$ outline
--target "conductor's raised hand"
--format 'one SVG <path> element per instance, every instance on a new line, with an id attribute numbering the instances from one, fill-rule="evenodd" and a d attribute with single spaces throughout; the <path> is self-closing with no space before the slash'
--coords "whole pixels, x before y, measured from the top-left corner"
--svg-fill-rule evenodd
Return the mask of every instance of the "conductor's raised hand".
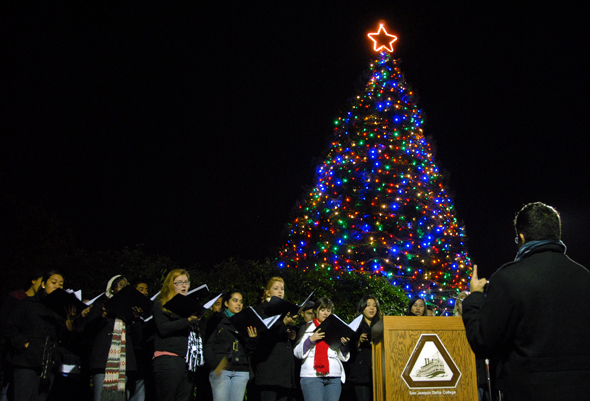
<path id="1" fill-rule="evenodd" d="M 474 267 L 471 280 L 470 282 L 470 286 L 471 292 L 484 292 L 484 288 L 488 281 L 484 278 L 479 279 L 478 275 L 477 266 L 478 265 L 474 265 Z"/>
<path id="2" fill-rule="evenodd" d="M 310 340 L 315 343 L 316 342 L 322 340 L 325 336 L 325 332 L 323 332 L 319 329 L 318 329 L 310 336 Z"/>

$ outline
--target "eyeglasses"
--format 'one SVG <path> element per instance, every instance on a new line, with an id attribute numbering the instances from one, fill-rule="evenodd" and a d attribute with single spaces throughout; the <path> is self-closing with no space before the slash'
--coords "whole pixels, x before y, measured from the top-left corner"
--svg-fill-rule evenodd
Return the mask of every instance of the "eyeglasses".
<path id="1" fill-rule="evenodd" d="M 176 286 L 186 285 L 189 285 L 190 282 L 188 281 L 177 281 L 172 283 Z"/>

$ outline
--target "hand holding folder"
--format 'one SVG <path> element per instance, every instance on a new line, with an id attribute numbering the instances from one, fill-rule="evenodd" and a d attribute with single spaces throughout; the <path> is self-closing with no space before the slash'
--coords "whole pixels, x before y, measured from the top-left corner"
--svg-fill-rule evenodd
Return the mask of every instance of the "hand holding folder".
<path id="1" fill-rule="evenodd" d="M 357 331 L 360 325 L 363 316 L 361 315 L 351 322 L 350 325 L 341 320 L 337 315 L 331 314 L 319 325 L 314 334 L 318 333 L 321 331 L 323 335 L 322 339 L 332 348 L 336 348 L 344 344 L 342 339 L 349 339 L 344 342 L 347 342 L 351 339 L 357 337 Z"/>
<path id="2" fill-rule="evenodd" d="M 126 286 L 114 295 L 104 303 L 104 308 L 109 312 L 114 314 L 119 318 L 125 321 L 131 321 L 139 318 L 144 311 L 150 310 L 152 303 L 147 297 L 131 286 Z"/>
<path id="3" fill-rule="evenodd" d="M 42 303 L 61 317 L 67 319 L 69 315 L 76 316 L 80 314 L 87 306 L 77 298 L 73 292 L 69 292 L 60 288 L 57 288 L 49 294 L 42 298 Z"/>
<path id="4" fill-rule="evenodd" d="M 187 295 L 177 294 L 169 301 L 165 304 L 165 308 L 181 317 L 186 318 L 193 316 L 202 316 L 215 302 L 222 294 L 218 295 L 203 305 L 198 302 L 195 298 L 197 298 L 188 294 Z"/>
<path id="5" fill-rule="evenodd" d="M 232 316 L 230 320 L 236 329 L 245 337 L 252 337 L 252 333 L 251 328 L 253 328 L 258 335 L 260 334 L 272 326 L 281 316 L 277 315 L 264 319 L 251 307 L 249 307 Z"/>
<path id="6" fill-rule="evenodd" d="M 299 314 L 300 306 L 278 297 L 272 296 L 265 309 L 265 314 L 269 316 L 282 315 L 290 315 L 291 317 L 295 317 Z"/>

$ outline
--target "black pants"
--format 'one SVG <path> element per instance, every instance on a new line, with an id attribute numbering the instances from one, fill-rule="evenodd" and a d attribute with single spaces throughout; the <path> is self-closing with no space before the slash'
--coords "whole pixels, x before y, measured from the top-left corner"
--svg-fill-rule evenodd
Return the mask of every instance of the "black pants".
<path id="1" fill-rule="evenodd" d="M 373 400 L 372 387 L 371 385 L 361 385 L 355 384 L 354 387 L 355 392 L 357 401 L 371 401 Z"/>
<path id="2" fill-rule="evenodd" d="M 46 380 L 42 381 L 40 373 L 37 370 L 24 368 L 15 367 L 13 371 L 14 395 L 14 401 L 45 401 L 49 394 L 53 380 L 53 376 Z"/>
<path id="3" fill-rule="evenodd" d="M 289 401 L 292 396 L 292 390 L 290 389 L 278 386 L 258 386 L 258 392 L 260 401 Z"/>
<path id="4" fill-rule="evenodd" d="M 158 401 L 188 401 L 192 387 L 189 381 L 186 362 L 184 357 L 163 355 L 155 358 L 152 363 L 157 397 Z"/>

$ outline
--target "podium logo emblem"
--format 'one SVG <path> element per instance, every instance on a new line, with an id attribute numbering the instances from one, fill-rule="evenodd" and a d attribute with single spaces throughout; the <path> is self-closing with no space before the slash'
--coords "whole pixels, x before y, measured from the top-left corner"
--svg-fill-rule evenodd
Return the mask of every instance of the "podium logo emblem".
<path id="1" fill-rule="evenodd" d="M 460 380 L 461 373 L 440 339 L 437 334 L 422 334 L 415 347 L 403 371 L 401 376 L 408 388 L 413 389 L 455 388 Z"/>

